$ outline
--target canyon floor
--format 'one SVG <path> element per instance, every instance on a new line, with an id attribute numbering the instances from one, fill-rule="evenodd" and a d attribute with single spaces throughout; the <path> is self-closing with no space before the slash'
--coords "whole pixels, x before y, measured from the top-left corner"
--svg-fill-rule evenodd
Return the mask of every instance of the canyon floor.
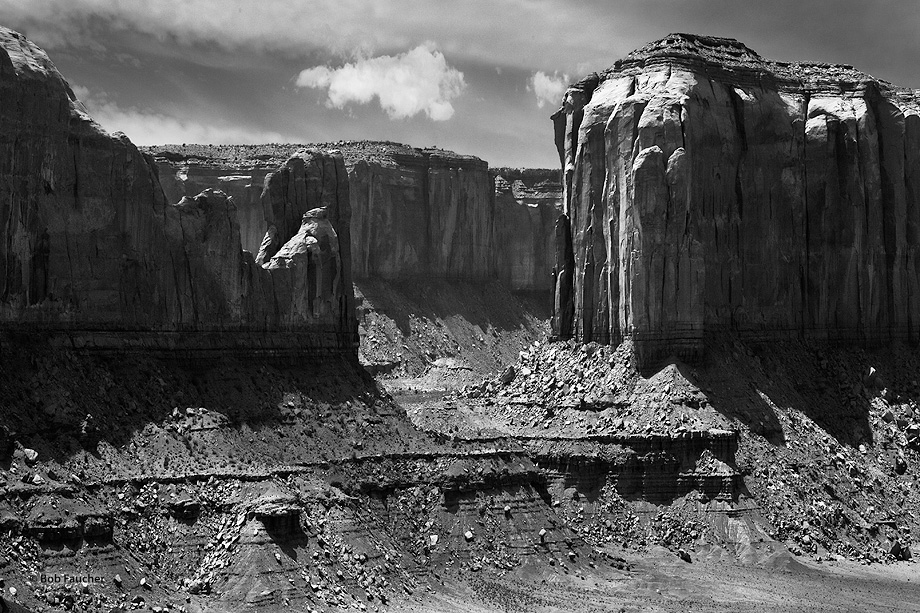
<path id="1" fill-rule="evenodd" d="M 916 586 L 920 576 L 912 566 L 903 563 L 880 570 L 839 562 L 822 565 L 805 563 L 795 570 L 743 566 L 733 561 L 696 561 L 692 564 L 683 563 L 667 551 L 652 550 L 628 559 L 632 564 L 628 572 L 602 571 L 570 582 L 551 577 L 529 575 L 498 579 L 483 579 L 477 586 L 456 582 L 437 587 L 425 600 L 406 609 L 411 611 L 480 612 L 494 611 L 597 612 L 607 611 L 642 612 L 698 611 L 702 612 L 887 611 L 920 611 L 920 597 Z"/>
<path id="2" fill-rule="evenodd" d="M 2 345 L 0 401 L 5 408 L 0 440 L 0 578 L 9 610 L 44 611 L 520 611 L 920 611 L 920 569 L 909 560 L 920 517 L 919 384 L 920 353 L 905 345 L 875 352 L 796 342 L 757 345 L 732 338 L 714 339 L 706 358 L 691 366 L 672 359 L 641 373 L 633 367 L 632 348 L 547 342 L 542 300 L 487 288 L 364 286 L 358 288 L 363 367 L 338 361 L 269 362 L 230 357 L 193 361 L 160 360 L 140 355 L 94 356 L 39 343 L 26 346 L 9 337 Z"/>

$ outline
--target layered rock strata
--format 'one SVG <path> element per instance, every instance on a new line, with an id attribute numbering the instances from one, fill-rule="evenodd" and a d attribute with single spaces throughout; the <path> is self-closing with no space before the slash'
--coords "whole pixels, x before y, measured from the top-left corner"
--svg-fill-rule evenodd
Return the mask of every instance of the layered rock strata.
<path id="1" fill-rule="evenodd" d="M 0 111 L 0 237 L 0 325 L 7 333 L 54 332 L 55 339 L 75 346 L 117 350 L 132 348 L 192 351 L 234 349 L 272 353 L 332 351 L 354 354 L 357 338 L 349 264 L 349 187 L 341 156 L 305 151 L 266 178 L 263 203 L 273 229 L 274 251 L 258 263 L 242 247 L 236 204 L 223 193 L 209 190 L 171 206 L 161 189 L 155 165 L 122 134 L 108 135 L 93 121 L 43 51 L 17 33 L 0 28 L 0 89 L 4 102 Z"/>
<path id="2" fill-rule="evenodd" d="M 607 484 L 611 484 L 624 499 L 649 501 L 660 504 L 667 504 L 692 492 L 701 492 L 709 499 L 738 501 L 743 479 L 734 466 L 738 443 L 736 432 L 713 430 L 709 431 L 686 431 L 672 435 L 638 435 L 614 437 L 599 436 L 576 439 L 535 439 L 528 441 L 532 459 L 547 472 L 547 477 L 561 492 L 570 487 L 589 498 Z"/>
<path id="3" fill-rule="evenodd" d="M 415 280 L 498 280 L 513 291 L 549 291 L 552 287 L 552 231 L 560 210 L 561 190 L 559 170 L 493 168 L 478 158 L 439 149 L 420 149 L 388 142 L 339 142 L 316 145 L 320 149 L 336 149 L 343 154 L 351 185 L 353 271 L 356 279 Z M 268 225 L 258 193 L 267 171 L 299 147 L 283 144 L 252 146 L 163 146 L 150 149 L 156 160 L 164 190 L 172 201 L 208 188 L 221 189 L 233 197 L 239 213 L 244 248 L 256 254 Z"/>
<path id="4" fill-rule="evenodd" d="M 920 211 L 920 95 L 842 65 L 769 62 L 736 40 L 675 34 L 635 51 L 600 74 L 593 74 L 569 88 L 554 119 L 557 145 L 564 170 L 564 214 L 557 227 L 554 333 L 557 337 L 611 343 L 631 337 L 643 363 L 672 353 L 691 358 L 703 349 L 705 336 L 723 329 L 764 339 L 799 336 L 837 341 L 873 343 L 918 338 Z"/>

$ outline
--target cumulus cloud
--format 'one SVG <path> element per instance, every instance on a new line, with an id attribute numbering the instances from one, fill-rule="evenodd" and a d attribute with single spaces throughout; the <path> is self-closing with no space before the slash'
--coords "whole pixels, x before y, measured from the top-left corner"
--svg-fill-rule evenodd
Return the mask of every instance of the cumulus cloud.
<path id="1" fill-rule="evenodd" d="M 528 84 L 528 91 L 532 91 L 536 96 L 538 107 L 542 108 L 545 105 L 556 106 L 560 104 L 562 97 L 570 82 L 569 75 L 556 72 L 551 75 L 538 70 L 531 78 Z"/>
<path id="2" fill-rule="evenodd" d="M 327 106 L 341 108 L 350 103 L 366 104 L 377 98 L 381 107 L 392 120 L 411 117 L 423 112 L 433 121 L 449 120 L 455 112 L 451 102 L 466 88 L 463 73 L 449 66 L 443 54 L 431 43 L 426 43 L 404 53 L 396 55 L 386 55 L 358 60 L 340 67 L 318 66 L 302 70 L 295 81 L 299 87 L 327 90 Z"/>
<path id="3" fill-rule="evenodd" d="M 221 144 L 256 144 L 270 142 L 286 142 L 293 140 L 277 133 L 269 131 L 251 130 L 235 126 L 217 125 L 176 117 L 153 111 L 131 107 L 123 109 L 104 92 L 93 92 L 79 85 L 73 85 L 72 89 L 77 97 L 84 105 L 89 115 L 106 130 L 123 132 L 137 145 L 175 144 L 180 143 Z"/>

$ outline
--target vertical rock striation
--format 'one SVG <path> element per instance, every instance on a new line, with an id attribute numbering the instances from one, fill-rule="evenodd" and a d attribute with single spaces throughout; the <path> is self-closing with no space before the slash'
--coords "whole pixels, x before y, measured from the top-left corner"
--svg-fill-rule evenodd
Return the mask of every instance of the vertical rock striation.
<path id="1" fill-rule="evenodd" d="M 492 186 L 487 163 L 477 158 L 438 149 L 418 149 L 390 143 L 355 143 L 347 149 L 346 158 L 352 183 L 354 270 L 357 279 L 376 278 L 391 280 L 426 279 L 484 280 L 495 277 L 495 260 L 491 249 L 495 219 Z"/>
<path id="2" fill-rule="evenodd" d="M 291 296 L 283 302 L 290 304 L 300 317 L 289 315 L 291 322 L 304 318 L 320 319 L 337 330 L 343 330 L 356 339 L 357 329 L 352 281 L 351 228 L 351 213 L 349 197 L 349 182 L 343 158 L 339 152 L 331 154 L 309 149 L 293 156 L 278 169 L 266 177 L 262 198 L 268 229 L 255 261 L 273 273 L 273 279 L 284 279 L 286 293 Z"/>
<path id="3" fill-rule="evenodd" d="M 357 337 L 349 263 L 349 186 L 341 156 L 305 151 L 266 178 L 266 210 L 275 211 L 273 251 L 258 263 L 241 246 L 241 232 L 235 203 L 222 192 L 210 190 L 170 205 L 159 184 L 156 166 L 122 134 L 108 135 L 90 117 L 43 51 L 15 32 L 0 28 L 0 261 L 0 327 L 6 334 L 36 332 L 76 346 L 120 351 L 131 348 L 197 351 L 245 350 L 271 354 L 333 352 L 356 356 Z M 317 192 L 313 175 L 304 168 L 340 169 L 342 173 L 324 177 Z"/>
<path id="4" fill-rule="evenodd" d="M 233 198 L 240 224 L 242 248 L 256 255 L 267 228 L 261 202 L 261 198 L 265 177 L 295 152 L 294 148 L 289 148 L 284 156 L 263 155 L 244 160 L 223 160 L 214 156 L 193 155 L 187 156 L 173 154 L 167 151 L 159 152 L 155 158 L 161 185 L 168 201 L 173 204 L 185 196 L 192 197 L 210 188 L 219 190 Z"/>
<path id="5" fill-rule="evenodd" d="M 439 149 L 420 149 L 390 142 L 342 141 L 314 146 L 319 149 L 341 150 L 349 177 L 352 217 L 351 246 L 355 279 L 410 280 L 497 280 L 513 291 L 549 291 L 552 287 L 552 230 L 560 210 L 561 188 L 558 170 L 493 168 L 478 158 Z M 262 204 L 253 194 L 252 186 L 264 182 L 265 173 L 302 146 L 276 144 L 272 145 L 205 146 L 201 145 L 163 146 L 148 149 L 155 158 L 166 197 L 173 202 L 208 188 L 220 189 L 235 199 L 244 248 L 256 255 L 267 227 Z"/>
<path id="6" fill-rule="evenodd" d="M 564 213 L 557 228 L 557 272 L 554 332 L 557 337 L 611 343 L 633 338 L 640 361 L 647 363 L 673 353 L 691 358 L 703 350 L 706 335 L 725 330 L 766 339 L 793 335 L 835 341 L 872 343 L 918 338 L 920 210 L 920 117 L 918 92 L 897 88 L 846 66 L 766 61 L 736 40 L 675 34 L 635 51 L 609 69 L 571 86 L 553 119 L 564 176 Z"/>
<path id="7" fill-rule="evenodd" d="M 554 263 L 554 225 L 561 211 L 561 193 L 560 174 L 558 170 L 497 168 L 491 170 L 494 184 L 495 210 L 495 235 L 493 241 L 496 260 L 496 271 L 502 281 L 514 291 L 549 291 L 553 288 L 552 273 Z"/>

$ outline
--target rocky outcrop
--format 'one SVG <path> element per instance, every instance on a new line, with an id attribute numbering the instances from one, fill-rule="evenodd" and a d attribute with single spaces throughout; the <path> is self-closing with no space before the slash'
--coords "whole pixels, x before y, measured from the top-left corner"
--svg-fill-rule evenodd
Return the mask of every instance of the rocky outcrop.
<path id="1" fill-rule="evenodd" d="M 185 156 L 162 151 L 155 158 L 161 185 L 169 203 L 176 203 L 184 197 L 193 197 L 209 188 L 219 190 L 233 198 L 241 231 L 241 241 L 243 249 L 257 254 L 267 228 L 261 202 L 261 196 L 266 176 L 296 152 L 296 148 L 287 148 L 284 157 L 267 154 L 257 155 L 250 159 L 235 161 L 225 160 L 209 155 L 193 155 Z M 214 148 L 207 147 L 206 152 Z"/>
<path id="2" fill-rule="evenodd" d="M 618 437 L 585 437 L 578 440 L 533 440 L 528 443 L 533 460 L 548 473 L 546 478 L 560 490 L 572 488 L 590 499 L 605 484 L 611 483 L 623 498 L 666 504 L 693 491 L 702 493 L 708 498 L 737 502 L 742 484 L 741 474 L 734 467 L 738 435 L 727 431 L 697 431 L 676 433 L 672 436 L 662 435 L 638 435 Z"/>
<path id="3" fill-rule="evenodd" d="M 559 170 L 490 168 L 485 161 L 439 149 L 420 149 L 388 142 L 339 142 L 316 145 L 318 149 L 342 151 L 350 182 L 353 268 L 355 279 L 382 279 L 390 281 L 437 280 L 498 280 L 513 291 L 549 291 L 552 287 L 552 229 L 559 214 L 562 190 Z M 244 248 L 256 255 L 267 228 L 264 207 L 254 195 L 268 168 L 282 161 L 300 146 L 279 144 L 247 146 L 161 146 L 148 149 L 154 155 L 166 195 L 172 202 L 207 188 L 221 189 L 233 197 L 238 211 Z"/>
<path id="4" fill-rule="evenodd" d="M 918 338 L 920 210 L 920 113 L 917 92 L 897 88 L 847 66 L 768 62 L 736 40 L 675 34 L 635 51 L 609 69 L 571 86 L 554 118 L 557 144 L 564 169 L 564 216 L 557 228 L 556 337 L 611 343 L 631 337 L 643 363 L 673 353 L 692 358 L 704 348 L 706 335 L 723 330 L 760 338 L 799 336 L 837 341 L 869 343 Z"/>
<path id="5" fill-rule="evenodd" d="M 0 91 L 4 100 L 0 115 L 0 237 L 0 325 L 7 333 L 54 332 L 56 339 L 77 347 L 116 350 L 132 348 L 192 351 L 234 349 L 262 352 L 343 352 L 354 355 L 357 338 L 349 267 L 348 186 L 346 174 L 316 175 L 326 169 L 344 168 L 341 156 L 304 151 L 266 178 L 265 210 L 285 212 L 282 222 L 270 217 L 277 248 L 259 264 L 241 248 L 241 233 L 235 203 L 222 192 L 208 191 L 170 205 L 161 189 L 155 165 L 122 134 L 108 135 L 90 117 L 43 51 L 17 33 L 2 28 L 0 32 Z M 313 190 L 319 176 L 320 191 Z"/>
<path id="6" fill-rule="evenodd" d="M 278 170 L 267 177 L 262 197 L 268 228 L 256 261 L 268 269 L 272 276 L 286 283 L 283 291 L 291 297 L 285 303 L 294 305 L 293 320 L 304 318 L 324 319 L 330 330 L 347 330 L 350 335 L 357 334 L 351 266 L 351 226 L 349 202 L 349 184 L 342 157 L 313 151 L 292 157 Z"/>

